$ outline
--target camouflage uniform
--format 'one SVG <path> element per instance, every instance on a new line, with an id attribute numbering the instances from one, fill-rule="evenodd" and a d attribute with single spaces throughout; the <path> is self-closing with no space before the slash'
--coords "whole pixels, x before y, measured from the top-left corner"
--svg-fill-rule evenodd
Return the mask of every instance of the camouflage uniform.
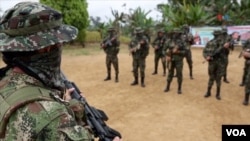
<path id="1" fill-rule="evenodd" d="M 167 55 L 169 62 L 170 60 L 169 72 L 167 78 L 167 84 L 165 89 L 164 92 L 168 92 L 170 89 L 170 85 L 174 76 L 174 71 L 176 68 L 176 72 L 178 84 L 178 94 L 181 94 L 182 92 L 181 88 L 182 90 L 183 73 L 182 75 L 183 69 L 183 59 L 186 52 L 185 44 L 181 37 L 182 36 L 182 32 L 178 29 L 174 29 L 174 31 L 172 39 L 168 41 L 167 45 L 166 45 L 168 49 L 167 51 Z"/>
<path id="2" fill-rule="evenodd" d="M 144 81 L 145 77 L 146 59 L 147 56 L 149 52 L 149 42 L 147 37 L 143 34 L 143 30 L 139 28 L 137 28 L 136 31 L 136 36 L 133 38 L 131 40 L 129 44 L 129 50 L 132 55 L 133 61 L 132 66 L 133 64 L 133 69 L 134 81 L 130 84 L 133 86 L 138 84 L 138 79 L 139 75 L 138 71 L 140 68 L 141 86 L 144 87 L 145 87 L 145 83 Z"/>
<path id="3" fill-rule="evenodd" d="M 213 85 L 214 81 L 216 81 L 217 86 L 216 93 L 216 97 L 219 101 L 221 98 L 220 93 L 221 83 L 221 79 L 225 72 L 225 61 L 223 49 L 224 49 L 224 43 L 222 32 L 221 30 L 216 30 L 212 33 L 214 34 L 214 38 L 208 42 L 203 50 L 203 56 L 206 60 L 208 56 L 209 57 L 211 58 L 208 61 L 208 70 L 209 78 L 207 91 L 204 97 L 208 97 L 211 96 L 211 89 Z"/>
<path id="4" fill-rule="evenodd" d="M 183 38 L 184 42 L 185 40 L 186 52 L 185 56 L 189 69 L 189 73 L 190 79 L 193 79 L 193 65 L 192 56 L 191 45 L 192 45 L 194 41 L 193 42 L 194 38 L 193 36 L 190 32 L 189 34 L 189 26 L 185 25 L 182 27 L 184 31 Z"/>
<path id="5" fill-rule="evenodd" d="M 0 50 L 3 56 L 3 60 L 7 66 L 0 69 L 0 108 L 1 106 L 0 115 L 1 120 L 0 125 L 0 141 L 16 141 L 25 140 L 48 141 L 46 140 L 54 141 L 93 140 L 93 136 L 85 126 L 84 110 L 84 106 L 76 100 L 65 101 L 63 98 L 65 91 L 65 86 L 60 71 L 62 44 L 71 41 L 77 37 L 78 30 L 72 26 L 62 24 L 62 14 L 47 6 L 34 2 L 24 2 L 16 4 L 12 9 L 5 12 L 0 23 Z"/>
<path id="6" fill-rule="evenodd" d="M 119 66 L 118 57 L 119 49 L 119 45 L 120 43 L 116 34 L 115 33 L 115 29 L 113 28 L 109 28 L 108 30 L 109 34 L 108 37 L 105 38 L 101 44 L 101 46 L 104 50 L 106 54 L 106 60 L 107 76 L 104 80 L 104 81 L 111 80 L 111 65 L 112 63 L 115 71 L 115 82 L 118 82 Z"/>
<path id="7" fill-rule="evenodd" d="M 226 27 L 222 28 L 222 30 L 224 37 L 223 37 L 225 41 L 225 42 L 229 42 L 230 45 L 229 48 L 224 48 L 223 50 L 224 54 L 223 52 L 225 63 L 225 72 L 223 77 L 223 81 L 226 83 L 230 83 L 227 78 L 227 69 L 229 61 L 229 55 L 230 51 L 233 51 L 234 47 L 233 40 L 232 42 L 232 38 L 229 34 L 228 36 L 227 29 L 225 28 Z"/>
<path id="8" fill-rule="evenodd" d="M 247 75 L 248 69 L 250 66 L 250 64 L 249 59 L 245 58 L 243 59 L 245 59 L 244 64 L 243 73 L 242 78 L 242 82 L 241 80 L 240 86 L 245 86 L 246 82 Z M 248 39 L 245 43 L 244 45 L 243 43 L 242 50 L 243 50 L 240 55 L 239 58 L 243 57 L 242 56 L 243 51 L 248 51 L 249 53 L 250 49 L 250 39 Z"/>
<path id="9" fill-rule="evenodd" d="M 250 89 L 250 56 L 246 56 L 248 55 L 244 56 L 243 54 L 244 59 L 245 59 L 243 76 L 242 81 L 242 85 L 245 86 L 245 97 L 243 103 L 244 105 L 248 105 L 249 101 Z M 243 50 L 242 53 L 245 52 L 250 53 L 250 40 L 249 38 L 243 46 Z"/>
<path id="10" fill-rule="evenodd" d="M 164 31 L 163 30 L 159 30 L 157 36 L 154 41 L 153 40 L 152 46 L 154 49 L 155 56 L 154 59 L 155 66 L 154 68 L 154 72 L 152 73 L 153 75 L 157 74 L 158 70 L 158 63 L 160 59 L 161 59 L 163 70 L 163 76 L 167 75 L 166 74 L 166 50 L 164 50 L 164 46 L 165 44 L 166 38 L 164 34 Z"/>

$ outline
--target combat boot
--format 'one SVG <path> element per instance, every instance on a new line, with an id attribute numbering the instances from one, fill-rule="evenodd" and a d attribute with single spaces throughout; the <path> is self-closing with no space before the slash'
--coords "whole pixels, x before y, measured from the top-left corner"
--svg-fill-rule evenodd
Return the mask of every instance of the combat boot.
<path id="1" fill-rule="evenodd" d="M 242 87 L 245 86 L 244 82 L 243 82 L 238 85 Z"/>
<path id="2" fill-rule="evenodd" d="M 246 93 L 245 96 L 245 98 L 243 102 L 243 105 L 247 106 L 249 103 L 249 93 Z"/>
<path id="3" fill-rule="evenodd" d="M 119 82 L 118 75 L 118 73 L 116 73 L 115 80 L 115 82 Z"/>
<path id="4" fill-rule="evenodd" d="M 134 77 L 135 80 L 130 84 L 133 86 L 138 84 L 138 77 Z"/>
<path id="5" fill-rule="evenodd" d="M 225 75 L 223 81 L 226 83 L 230 83 L 226 77 Z"/>
<path id="6" fill-rule="evenodd" d="M 163 76 L 166 76 L 166 63 L 163 63 Z"/>
<path id="7" fill-rule="evenodd" d="M 217 87 L 216 92 L 216 98 L 217 100 L 221 100 L 220 93 L 220 87 Z"/>
<path id="8" fill-rule="evenodd" d="M 172 83 L 168 81 L 165 89 L 164 92 L 168 92 L 170 89 L 170 83 Z"/>
<path id="9" fill-rule="evenodd" d="M 177 90 L 178 94 L 182 94 L 181 88 L 182 84 L 180 81 L 178 84 L 178 92 Z"/>
<path id="10" fill-rule="evenodd" d="M 103 80 L 106 81 L 111 80 L 111 77 L 109 73 L 106 78 Z"/>
<path id="11" fill-rule="evenodd" d="M 211 96 L 211 87 L 208 87 L 207 90 L 206 95 L 205 93 L 204 97 L 207 98 Z"/>
<path id="12" fill-rule="evenodd" d="M 155 71 L 151 74 L 154 75 L 158 74 L 157 73 L 157 71 Z"/>
<path id="13" fill-rule="evenodd" d="M 141 77 L 141 87 L 145 87 L 144 78 L 145 77 Z"/>
<path id="14" fill-rule="evenodd" d="M 195 78 L 193 78 L 192 68 L 190 68 L 190 78 L 191 80 Z"/>
<path id="15" fill-rule="evenodd" d="M 157 72 L 158 64 L 156 62 L 154 72 L 153 71 L 152 75 L 156 75 L 158 71 Z"/>

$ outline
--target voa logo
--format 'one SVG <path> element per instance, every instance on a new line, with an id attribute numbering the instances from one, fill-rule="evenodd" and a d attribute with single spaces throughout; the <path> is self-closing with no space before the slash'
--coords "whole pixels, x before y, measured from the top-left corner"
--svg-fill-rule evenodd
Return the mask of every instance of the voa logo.
<path id="1" fill-rule="evenodd" d="M 246 133 L 244 129 L 226 129 L 226 132 L 228 136 L 246 136 Z"/>

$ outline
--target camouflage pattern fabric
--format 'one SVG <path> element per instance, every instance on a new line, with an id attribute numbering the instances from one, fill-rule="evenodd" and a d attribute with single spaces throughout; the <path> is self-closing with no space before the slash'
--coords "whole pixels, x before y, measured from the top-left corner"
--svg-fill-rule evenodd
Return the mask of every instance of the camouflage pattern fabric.
<path id="1" fill-rule="evenodd" d="M 205 59 L 208 56 L 213 56 L 212 60 L 211 59 L 208 63 L 208 71 L 209 77 L 208 86 L 210 89 L 213 85 L 214 81 L 216 81 L 217 87 L 220 87 L 221 85 L 221 78 L 224 74 L 225 72 L 224 67 L 225 69 L 225 61 L 223 57 L 223 52 L 221 51 L 215 56 L 212 55 L 217 51 L 220 50 L 222 50 L 224 42 L 220 39 L 218 38 L 220 37 L 215 37 L 215 38 L 211 40 L 208 42 L 203 50 L 203 55 Z"/>
<path id="2" fill-rule="evenodd" d="M 250 58 L 245 58 L 245 60 L 243 72 L 242 81 L 245 85 L 245 94 L 250 94 Z M 243 46 L 243 50 L 248 51 L 246 50 L 250 50 L 250 40 L 249 38 Z"/>
<path id="3" fill-rule="evenodd" d="M 149 42 L 147 37 L 143 35 L 142 36 L 138 36 L 138 34 L 136 37 L 132 39 L 129 45 L 129 49 L 132 55 L 133 59 L 132 66 L 133 64 L 133 73 L 135 77 L 138 77 L 139 73 L 138 74 L 138 69 L 140 69 L 140 73 L 141 77 L 145 77 L 146 59 L 147 56 L 149 52 Z M 143 42 L 143 44 L 139 43 L 142 42 Z"/>
<path id="4" fill-rule="evenodd" d="M 154 49 L 154 54 L 155 52 L 154 59 L 155 69 L 155 73 L 157 73 L 158 65 L 159 60 L 161 59 L 163 69 L 163 73 L 165 74 L 166 68 L 166 52 L 165 48 L 166 50 L 165 46 L 164 48 L 166 40 L 166 36 L 165 36 L 163 31 L 160 33 L 158 31 L 158 35 L 153 42 L 152 45 L 152 46 Z M 162 34 L 164 35 L 159 35 L 160 34 Z"/>
<path id="5" fill-rule="evenodd" d="M 65 103 L 61 102 L 57 102 L 60 100 L 54 101 L 51 97 L 51 100 L 32 101 L 20 107 L 12 107 L 12 109 L 17 109 L 10 111 L 13 113 L 7 113 L 11 116 L 8 119 L 1 120 L 1 122 L 5 121 L 7 125 L 6 126 L 5 137 L 0 140 L 1 141 L 27 140 L 46 141 L 54 141 L 58 140 L 63 141 L 75 141 L 73 140 L 82 141 L 91 141 L 93 138 L 88 130 L 82 126 L 76 121 L 73 113 L 70 109 L 66 107 Z M 35 79 L 25 74 L 16 73 L 11 70 L 7 72 L 7 75 L 1 81 L 1 98 L 6 98 L 11 96 L 14 92 L 18 91 L 23 87 L 32 87 L 36 86 L 39 87 L 43 87 L 43 85 Z M 76 116 L 80 114 L 75 113 Z M 83 106 L 81 110 L 83 112 Z"/>
<path id="6" fill-rule="evenodd" d="M 107 72 L 110 76 L 111 70 L 111 65 L 113 64 L 115 71 L 116 75 L 118 75 L 119 71 L 119 65 L 118 54 L 120 49 L 119 46 L 120 43 L 118 39 L 116 34 L 110 34 L 102 41 L 102 45 L 106 45 L 103 48 L 106 54 L 106 64 Z M 114 31 L 114 29 L 112 28 L 110 28 L 109 31 Z M 108 44 L 104 44 L 107 43 L 109 41 L 110 43 Z"/>
<path id="7" fill-rule="evenodd" d="M 169 40 L 168 47 L 167 56 L 171 57 L 171 63 L 169 71 L 167 78 L 167 82 L 171 83 L 172 80 L 174 76 L 174 71 L 176 68 L 176 74 L 178 83 L 181 84 L 183 79 L 183 73 L 182 75 L 183 67 L 183 59 L 185 55 L 186 52 L 185 45 L 184 41 L 180 38 L 177 38 Z M 172 53 L 172 51 L 174 48 L 178 48 L 178 53 Z"/>
<path id="8" fill-rule="evenodd" d="M 34 2 L 23 2 L 16 5 L 12 8 L 6 11 L 2 18 L 0 22 L 0 51 L 32 51 L 44 48 L 48 46 L 53 45 L 57 43 L 61 43 L 68 42 L 76 38 L 78 31 L 75 27 L 67 25 L 62 25 L 62 16 L 60 12 L 54 10 L 47 6 Z"/>
<path id="9" fill-rule="evenodd" d="M 192 56 L 191 47 L 191 46 L 193 42 L 193 35 L 190 33 L 184 33 L 182 39 L 183 37 L 183 41 L 185 41 L 186 52 L 185 57 L 190 70 L 192 70 L 193 66 Z"/>

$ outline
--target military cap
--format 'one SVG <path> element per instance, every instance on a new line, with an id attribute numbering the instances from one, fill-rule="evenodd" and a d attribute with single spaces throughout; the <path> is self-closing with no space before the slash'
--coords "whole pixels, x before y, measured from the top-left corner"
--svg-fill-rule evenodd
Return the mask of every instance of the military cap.
<path id="1" fill-rule="evenodd" d="M 184 30 L 184 28 L 188 28 L 190 27 L 186 24 L 185 23 L 182 27 Z"/>
<path id="2" fill-rule="evenodd" d="M 108 30 L 109 32 L 114 31 L 115 31 L 115 28 L 113 27 L 112 27 L 108 28 Z"/>
<path id="3" fill-rule="evenodd" d="M 223 26 L 221 30 L 222 30 L 223 33 L 227 33 L 228 29 L 227 31 L 227 27 Z"/>
<path id="4" fill-rule="evenodd" d="M 222 31 L 220 30 L 214 30 L 213 33 L 213 35 L 218 35 L 222 34 Z"/>
<path id="5" fill-rule="evenodd" d="M 174 28 L 172 32 L 174 33 L 178 33 L 181 34 L 182 32 L 182 30 L 178 28 Z"/>
<path id="6" fill-rule="evenodd" d="M 164 29 L 160 29 L 156 32 L 161 33 L 165 33 L 165 30 Z"/>
<path id="7" fill-rule="evenodd" d="M 136 29 L 135 27 L 135 33 L 143 33 L 144 31 L 141 27 L 137 27 Z"/>
<path id="8" fill-rule="evenodd" d="M 12 8 L 6 11 L 2 17 L 0 23 L 0 52 L 11 51 L 32 51 L 41 49 L 59 43 L 63 43 L 68 42 L 76 38 L 78 31 L 75 27 L 68 25 L 64 25 L 62 22 L 62 15 L 60 12 L 53 9 L 47 6 L 37 2 L 22 2 L 17 4 Z"/>

